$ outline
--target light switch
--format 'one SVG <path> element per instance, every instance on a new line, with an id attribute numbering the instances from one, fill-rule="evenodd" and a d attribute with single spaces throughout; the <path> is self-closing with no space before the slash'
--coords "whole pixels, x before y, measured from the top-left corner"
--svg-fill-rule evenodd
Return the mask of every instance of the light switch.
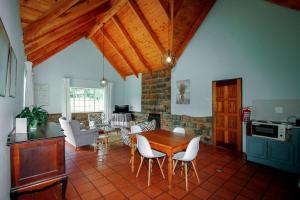
<path id="1" fill-rule="evenodd" d="M 282 114 L 283 112 L 283 107 L 275 107 L 275 113 L 278 114 Z"/>

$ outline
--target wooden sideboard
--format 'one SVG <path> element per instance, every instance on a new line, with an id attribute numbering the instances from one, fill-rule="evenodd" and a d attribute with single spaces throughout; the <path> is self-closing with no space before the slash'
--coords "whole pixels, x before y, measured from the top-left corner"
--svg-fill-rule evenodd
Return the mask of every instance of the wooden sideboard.
<path id="1" fill-rule="evenodd" d="M 51 123 L 43 127 L 38 127 L 35 131 L 25 134 L 14 133 L 9 135 L 7 145 L 10 145 L 11 157 L 11 189 L 10 193 L 11 199 L 18 199 L 19 194 L 33 192 L 37 190 L 41 190 L 49 186 L 56 184 L 61 184 L 62 194 L 62 199 L 65 199 L 65 195 L 67 183 L 67 177 L 65 173 L 65 146 L 64 135 L 61 130 L 59 125 Z"/>

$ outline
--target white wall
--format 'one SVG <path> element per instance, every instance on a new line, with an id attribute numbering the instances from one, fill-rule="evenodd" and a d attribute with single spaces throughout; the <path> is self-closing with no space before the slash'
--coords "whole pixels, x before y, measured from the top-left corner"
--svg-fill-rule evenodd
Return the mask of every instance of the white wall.
<path id="1" fill-rule="evenodd" d="M 19 1 L 17 0 L 0 0 L 0 16 L 5 27 L 12 46 L 16 54 L 18 62 L 17 71 L 17 85 L 16 98 L 8 97 L 7 93 L 6 97 L 0 97 L 0 156 L 1 160 L 0 175 L 0 199 L 5 200 L 9 199 L 10 183 L 10 154 L 9 147 L 6 146 L 7 136 L 12 130 L 14 126 L 14 119 L 16 115 L 20 112 L 22 108 L 23 94 L 23 87 L 24 65 L 25 57 L 24 53 L 24 49 L 22 41 L 22 34 L 20 18 Z M 8 87 L 7 92 L 8 93 Z"/>
<path id="2" fill-rule="evenodd" d="M 172 93 L 171 108 L 173 114 L 184 114 L 194 116 L 212 116 L 212 80 L 227 79 L 241 77 L 243 78 L 243 106 L 252 105 L 254 99 L 300 99 L 300 92 L 299 88 L 300 82 L 300 61 L 299 57 L 300 47 L 300 12 L 275 5 L 265 1 L 257 0 L 218 0 L 199 29 L 198 30 L 182 55 L 172 73 L 171 86 Z M 191 86 L 190 91 L 191 103 L 188 105 L 182 105 L 176 104 L 176 81 L 190 79 Z"/>
<path id="3" fill-rule="evenodd" d="M 102 54 L 94 45 L 91 41 L 85 39 L 81 39 L 67 48 L 47 60 L 34 68 L 34 84 L 47 84 L 49 87 L 49 105 L 45 109 L 50 113 L 60 113 L 61 109 L 62 81 L 63 77 L 71 77 L 71 85 L 75 86 L 90 87 L 99 87 L 99 82 L 102 77 Z M 105 58 L 105 76 L 109 81 L 113 82 L 113 104 L 121 104 L 125 101 L 124 92 L 124 81 L 110 64 L 109 64 Z"/>
<path id="4" fill-rule="evenodd" d="M 141 112 L 141 101 L 142 89 L 141 85 L 142 79 L 142 74 L 139 74 L 138 78 L 133 75 L 127 77 L 125 83 L 124 87 L 125 95 L 125 100 L 124 104 L 129 105 L 131 111 L 140 112 Z"/>

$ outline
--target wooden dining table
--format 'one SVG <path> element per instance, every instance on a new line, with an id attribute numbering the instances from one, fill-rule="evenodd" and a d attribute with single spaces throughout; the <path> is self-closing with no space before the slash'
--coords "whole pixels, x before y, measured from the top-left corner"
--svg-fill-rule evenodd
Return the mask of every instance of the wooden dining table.
<path id="1" fill-rule="evenodd" d="M 190 141 L 193 137 L 191 135 L 175 133 L 174 132 L 160 129 L 156 129 L 158 130 L 149 131 L 141 133 L 141 135 L 145 136 L 148 140 L 150 144 L 151 148 L 164 153 L 167 155 L 168 175 L 168 186 L 170 190 L 172 187 L 172 180 L 173 164 L 172 160 L 174 153 L 185 150 L 187 147 Z M 133 173 L 134 171 L 134 162 L 135 148 L 136 138 L 134 134 L 131 138 L 131 169 Z"/>

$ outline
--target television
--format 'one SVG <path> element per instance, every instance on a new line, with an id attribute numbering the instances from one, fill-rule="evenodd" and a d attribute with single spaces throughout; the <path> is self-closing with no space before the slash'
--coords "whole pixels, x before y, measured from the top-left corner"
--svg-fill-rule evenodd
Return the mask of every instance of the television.
<path id="1" fill-rule="evenodd" d="M 114 113 L 129 113 L 129 105 L 115 105 L 115 109 Z"/>

